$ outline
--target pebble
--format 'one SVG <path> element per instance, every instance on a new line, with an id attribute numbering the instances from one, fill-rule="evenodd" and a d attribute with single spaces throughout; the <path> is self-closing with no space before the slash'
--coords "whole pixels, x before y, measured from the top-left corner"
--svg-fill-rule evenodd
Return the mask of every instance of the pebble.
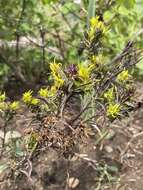
<path id="1" fill-rule="evenodd" d="M 113 148 L 111 146 L 107 145 L 104 147 L 104 148 L 107 153 L 112 153 L 113 152 Z"/>
<path id="2" fill-rule="evenodd" d="M 5 138 L 5 142 L 6 144 L 10 142 L 12 138 L 13 139 L 21 138 L 21 134 L 17 131 L 8 131 L 6 134 Z"/>
<path id="3" fill-rule="evenodd" d="M 4 133 L 1 129 L 0 131 L 0 138 L 3 139 L 4 137 Z"/>
<path id="4" fill-rule="evenodd" d="M 67 182 L 69 187 L 69 188 L 74 189 L 79 185 L 79 179 L 78 178 L 70 177 Z"/>

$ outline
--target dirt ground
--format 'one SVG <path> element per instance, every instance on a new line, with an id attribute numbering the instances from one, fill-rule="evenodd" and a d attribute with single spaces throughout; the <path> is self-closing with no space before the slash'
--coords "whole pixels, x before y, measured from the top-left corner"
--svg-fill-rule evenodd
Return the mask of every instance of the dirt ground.
<path id="1" fill-rule="evenodd" d="M 98 144 L 94 135 L 90 135 L 88 138 L 84 138 L 75 143 L 71 153 L 63 155 L 58 149 L 50 146 L 44 146 L 32 157 L 23 161 L 17 159 L 17 163 L 22 163 L 23 165 L 20 170 L 20 172 L 12 172 L 8 169 L 1 173 L 0 174 L 0 190 L 73 190 L 71 189 L 80 190 L 143 190 L 143 114 L 143 110 L 142 108 L 133 113 L 131 113 L 129 117 L 121 121 L 117 121 L 113 123 L 109 130 L 109 135 Z M 16 130 L 23 135 L 23 131 L 27 130 L 26 128 L 30 120 L 31 115 L 26 112 L 24 116 L 18 116 L 15 122 Z M 7 162 L 13 159 L 10 157 L 1 158 L 0 163 Z M 37 127 L 36 125 L 31 127 Z M 139 88 L 142 93 L 143 91 Z"/>

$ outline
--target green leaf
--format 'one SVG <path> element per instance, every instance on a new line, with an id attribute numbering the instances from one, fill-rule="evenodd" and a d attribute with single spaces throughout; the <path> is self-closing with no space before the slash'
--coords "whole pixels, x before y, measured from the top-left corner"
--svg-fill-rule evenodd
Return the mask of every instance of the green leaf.
<path id="1" fill-rule="evenodd" d="M 119 171 L 117 167 L 115 166 L 109 166 L 108 164 L 107 169 L 111 172 L 118 172 Z"/>
<path id="2" fill-rule="evenodd" d="M 5 170 L 9 167 L 8 166 L 7 164 L 3 164 L 1 165 L 0 166 L 0 174 Z"/>
<path id="3" fill-rule="evenodd" d="M 143 60 L 141 60 L 136 66 L 139 70 L 140 73 L 143 73 Z"/>
<path id="4" fill-rule="evenodd" d="M 51 2 L 55 3 L 59 0 L 42 0 L 42 2 L 44 5 L 46 4 L 53 3 Z"/>
<path id="5" fill-rule="evenodd" d="M 135 4 L 135 0 L 125 0 L 124 3 L 125 7 L 128 9 L 129 9 L 133 8 Z"/>
<path id="6" fill-rule="evenodd" d="M 15 147 L 15 154 L 18 156 L 24 156 L 24 153 L 21 148 L 20 143 L 17 139 Z"/>
<path id="7" fill-rule="evenodd" d="M 136 0 L 119 0 L 116 2 L 120 5 L 124 5 L 125 7 L 125 8 L 129 9 L 133 8 L 136 2 L 134 1 Z"/>
<path id="8" fill-rule="evenodd" d="M 104 14 L 104 20 L 106 20 L 106 21 L 111 19 L 113 16 L 115 14 L 110 11 L 106 11 Z"/>
<path id="9" fill-rule="evenodd" d="M 115 131 L 114 130 L 110 130 L 106 136 L 105 139 L 109 140 L 113 138 L 115 135 Z"/>
<path id="10" fill-rule="evenodd" d="M 95 8 L 96 0 L 89 0 L 88 12 L 87 21 L 87 25 L 89 28 L 89 23 L 91 18 L 94 17 L 95 17 L 95 13 L 96 7 Z"/>
<path id="11" fill-rule="evenodd" d="M 77 5 L 76 7 L 75 3 L 69 2 L 67 3 L 65 3 L 61 8 L 61 12 L 66 15 L 67 14 L 71 11 L 75 11 L 77 9 Z"/>

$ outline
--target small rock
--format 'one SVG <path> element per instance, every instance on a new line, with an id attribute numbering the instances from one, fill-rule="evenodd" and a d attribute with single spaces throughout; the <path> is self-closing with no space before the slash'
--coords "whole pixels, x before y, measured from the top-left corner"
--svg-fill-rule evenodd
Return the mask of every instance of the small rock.
<path id="1" fill-rule="evenodd" d="M 77 156 L 73 156 L 70 161 L 73 162 L 77 161 Z"/>
<path id="2" fill-rule="evenodd" d="M 79 184 L 79 179 L 77 178 L 72 177 L 70 178 L 69 178 L 67 182 L 69 187 L 69 188 L 73 189 L 77 187 Z"/>
<path id="3" fill-rule="evenodd" d="M 21 134 L 17 131 L 8 131 L 6 134 L 5 138 L 5 142 L 6 144 L 12 139 L 14 139 L 21 138 Z"/>
<path id="4" fill-rule="evenodd" d="M 0 150 L 3 146 L 3 140 L 4 139 L 0 138 Z"/>
<path id="5" fill-rule="evenodd" d="M 3 139 L 4 137 L 4 133 L 1 129 L 0 131 L 0 138 Z"/>
<path id="6" fill-rule="evenodd" d="M 113 148 L 111 146 L 107 145 L 104 147 L 104 148 L 107 153 L 112 153 L 113 152 Z"/>
<path id="7" fill-rule="evenodd" d="M 9 167 L 8 166 L 7 164 L 0 164 L 0 174 Z"/>

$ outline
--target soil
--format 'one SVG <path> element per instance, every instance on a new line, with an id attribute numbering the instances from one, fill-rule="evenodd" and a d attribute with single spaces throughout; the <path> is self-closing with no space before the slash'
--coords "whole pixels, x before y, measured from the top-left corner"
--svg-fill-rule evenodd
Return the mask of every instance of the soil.
<path id="1" fill-rule="evenodd" d="M 0 190 L 73 190 L 71 189 L 78 190 L 143 190 L 143 114 L 143 110 L 142 108 L 133 113 L 131 113 L 129 117 L 123 120 L 114 122 L 108 131 L 110 135 L 103 140 L 97 143 L 95 135 L 90 134 L 75 142 L 71 153 L 71 151 L 65 154 L 58 149 L 49 145 L 40 147 L 34 154 L 34 156 L 27 158 L 22 162 L 20 158 L 16 158 L 17 163 L 23 162 L 22 167 L 18 170 L 10 170 L 8 169 L 1 173 L 0 174 Z M 32 115 L 26 110 L 23 116 L 17 116 L 14 125 L 15 129 L 23 136 L 27 130 Z M 1 163 L 13 162 L 13 159 L 9 156 L 1 157 Z M 31 129 L 38 129 L 38 123 L 31 125 Z M 142 92 L 141 88 L 138 89 Z"/>

